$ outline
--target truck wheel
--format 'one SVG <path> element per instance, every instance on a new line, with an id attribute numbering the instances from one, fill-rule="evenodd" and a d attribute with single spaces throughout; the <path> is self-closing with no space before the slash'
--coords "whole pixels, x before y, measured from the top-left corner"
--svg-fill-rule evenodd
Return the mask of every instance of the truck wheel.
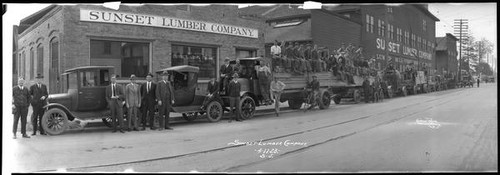
<path id="1" fill-rule="evenodd" d="M 302 107 L 302 103 L 304 103 L 300 100 L 296 99 L 292 99 L 288 100 L 289 107 L 292 109 L 300 109 Z"/>
<path id="2" fill-rule="evenodd" d="M 210 122 L 215 122 L 219 121 L 222 117 L 223 113 L 223 109 L 221 104 L 217 101 L 212 101 L 212 102 L 208 104 L 206 108 L 207 118 Z"/>
<path id="3" fill-rule="evenodd" d="M 240 114 L 243 119 L 249 119 L 253 117 L 255 112 L 256 104 L 255 106 L 255 101 L 249 96 L 244 96 L 240 101 Z"/>
<path id="4" fill-rule="evenodd" d="M 358 104 L 361 100 L 361 94 L 360 90 L 356 89 L 355 89 L 353 93 L 353 97 L 354 103 Z"/>
<path id="5" fill-rule="evenodd" d="M 198 112 L 189 112 L 187 113 L 182 113 L 183 118 L 187 121 L 189 122 L 193 121 L 197 118 L 198 114 Z"/>
<path id="6" fill-rule="evenodd" d="M 388 98 L 393 98 L 393 93 L 394 93 L 392 89 L 393 88 L 388 88 L 387 93 Z"/>
<path id="7" fill-rule="evenodd" d="M 324 90 L 320 92 L 320 98 L 318 99 L 319 101 L 319 108 L 321 109 L 325 109 L 329 108 L 329 107 L 331 103 L 331 97 L 329 92 L 325 90 Z"/>
<path id="8" fill-rule="evenodd" d="M 341 100 L 341 98 L 338 94 L 338 96 L 334 96 L 333 101 L 334 99 L 335 104 L 340 104 Z"/>
<path id="9" fill-rule="evenodd" d="M 68 118 L 65 112 L 62 110 L 58 108 L 53 108 L 51 109 L 50 109 L 46 112 L 45 113 L 42 118 L 42 126 L 45 132 L 51 135 L 58 135 L 65 131 L 68 126 Z"/>
<path id="10" fill-rule="evenodd" d="M 406 93 L 408 93 L 406 88 L 404 85 L 401 90 L 402 91 L 402 95 L 405 96 L 409 95 Z"/>

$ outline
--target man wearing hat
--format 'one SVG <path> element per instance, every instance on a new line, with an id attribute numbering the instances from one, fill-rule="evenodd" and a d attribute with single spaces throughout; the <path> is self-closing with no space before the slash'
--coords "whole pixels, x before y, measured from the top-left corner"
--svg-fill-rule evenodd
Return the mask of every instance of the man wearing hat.
<path id="1" fill-rule="evenodd" d="M 32 135 L 36 135 L 36 132 L 38 129 L 41 135 L 46 135 L 42 127 L 42 117 L 44 113 L 44 109 L 43 106 L 47 104 L 48 91 L 46 85 L 42 84 L 43 77 L 41 74 L 37 74 L 36 79 L 36 83 L 30 87 L 31 103 L 33 111 L 31 118 L 32 123 L 33 127 L 33 131 Z"/>
<path id="2" fill-rule="evenodd" d="M 271 51 L 272 58 L 273 70 L 275 72 L 277 72 L 278 69 L 276 68 L 281 67 L 281 58 L 280 60 L 281 54 L 281 48 L 282 47 L 278 46 L 278 42 L 276 39 L 274 42 L 274 45 L 270 47 Z"/>
<path id="3" fill-rule="evenodd" d="M 149 120 L 149 125 L 152 131 L 156 129 L 154 125 L 154 114 L 156 99 L 156 93 L 155 95 L 156 87 L 156 83 L 152 82 L 152 77 L 154 76 L 150 73 L 148 73 L 146 77 L 146 81 L 148 81 L 143 85 L 141 87 L 142 117 L 142 126 L 143 126 L 142 130 L 145 130 L 146 126 L 146 124 Z"/>
<path id="4" fill-rule="evenodd" d="M 171 107 L 174 102 L 174 95 L 173 88 L 171 84 L 168 80 L 168 72 L 164 71 L 162 75 L 162 81 L 158 82 L 158 84 L 156 90 L 156 98 L 158 102 L 159 112 L 159 120 L 160 126 L 159 130 L 167 129 L 168 130 L 174 130 L 170 127 L 169 122 L 169 116 Z"/>
<path id="5" fill-rule="evenodd" d="M 230 69 L 231 69 L 230 62 L 230 60 L 227 56 L 224 60 L 224 64 L 220 66 L 220 78 L 222 82 L 221 84 L 222 86 L 221 90 L 225 92 L 225 88 L 226 88 L 229 81 L 230 74 L 228 74 Z"/>
<path id="6" fill-rule="evenodd" d="M 228 91 L 230 106 L 230 111 L 234 113 L 234 118 L 233 117 L 229 122 L 233 121 L 231 120 L 234 119 L 235 119 L 237 121 L 241 121 L 243 120 L 239 113 L 240 111 L 240 94 L 241 86 L 239 82 L 237 81 L 238 77 L 239 77 L 237 73 L 234 73 L 232 77 L 233 77 L 232 81 L 229 83 L 228 87 Z"/>
<path id="7" fill-rule="evenodd" d="M 121 85 L 116 83 L 116 77 L 117 77 L 114 73 L 111 77 L 111 84 L 107 87 L 106 88 L 105 95 L 106 93 L 106 99 L 110 108 L 112 120 L 113 129 L 112 133 L 117 132 L 117 119 L 120 126 L 120 132 L 124 134 L 123 128 L 124 130 L 123 111 L 123 105 L 125 104 L 124 97 L 123 89 Z"/>
<path id="8" fill-rule="evenodd" d="M 125 90 L 125 95 L 126 107 L 128 108 L 127 123 L 129 133 L 133 128 L 134 131 L 138 131 L 138 108 L 140 107 L 141 103 L 141 97 L 140 88 L 138 84 L 136 82 L 136 77 L 133 73 L 130 77 L 130 83 L 126 85 Z"/>

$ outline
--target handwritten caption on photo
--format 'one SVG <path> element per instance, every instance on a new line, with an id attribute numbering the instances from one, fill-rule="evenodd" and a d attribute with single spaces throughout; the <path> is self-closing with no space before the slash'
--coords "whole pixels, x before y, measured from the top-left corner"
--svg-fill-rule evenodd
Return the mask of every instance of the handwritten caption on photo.
<path id="1" fill-rule="evenodd" d="M 228 145 L 239 145 L 252 146 L 256 146 L 259 148 L 254 150 L 260 158 L 274 158 L 274 156 L 280 154 L 282 151 L 281 147 L 295 147 L 300 146 L 304 147 L 307 146 L 307 142 L 302 142 L 290 140 L 280 141 L 263 141 L 262 139 L 258 141 L 253 141 L 247 142 L 249 141 L 234 140 L 233 142 L 229 142 Z"/>

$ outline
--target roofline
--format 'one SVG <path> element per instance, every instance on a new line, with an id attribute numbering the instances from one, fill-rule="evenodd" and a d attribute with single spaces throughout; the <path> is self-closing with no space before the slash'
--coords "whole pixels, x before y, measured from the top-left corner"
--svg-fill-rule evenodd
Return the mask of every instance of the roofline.
<path id="1" fill-rule="evenodd" d="M 21 24 L 25 22 L 26 20 L 31 18 L 41 13 L 42 12 L 47 10 L 48 9 L 53 8 L 58 5 L 50 5 L 46 7 L 26 17 L 22 19 L 21 19 L 19 23 Z"/>
<path id="2" fill-rule="evenodd" d="M 423 7 L 419 4 L 414 4 L 413 6 L 415 7 L 426 14 L 426 15 L 430 17 L 436 21 L 440 21 L 439 18 L 438 18 L 435 16 L 429 11 Z"/>
<path id="3" fill-rule="evenodd" d="M 22 24 L 22 22 L 20 22 L 20 26 L 23 25 L 29 25 L 29 27 L 28 27 L 22 31 L 22 33 L 17 34 L 19 35 L 18 38 L 22 38 L 28 32 L 33 30 L 33 28 L 38 27 L 40 24 L 41 23 L 45 21 L 51 16 L 55 14 L 57 12 L 62 9 L 62 6 L 58 5 L 52 5 L 48 7 L 56 6 L 51 10 L 49 11 L 43 16 L 38 20 L 32 24 Z M 22 19 L 24 20 L 28 18 L 29 17 Z M 40 12 L 42 11 L 38 11 L 36 14 Z"/>
<path id="4" fill-rule="evenodd" d="M 309 13 L 305 14 L 291 15 L 279 17 L 273 18 L 271 18 L 264 21 L 267 23 L 275 21 L 283 20 L 287 19 L 300 18 L 309 18 L 311 17 L 311 13 L 309 10 Z"/>
<path id="5" fill-rule="evenodd" d="M 454 35 L 450 33 L 446 33 L 446 36 L 450 36 L 451 37 L 457 41 L 460 40 L 454 36 Z"/>

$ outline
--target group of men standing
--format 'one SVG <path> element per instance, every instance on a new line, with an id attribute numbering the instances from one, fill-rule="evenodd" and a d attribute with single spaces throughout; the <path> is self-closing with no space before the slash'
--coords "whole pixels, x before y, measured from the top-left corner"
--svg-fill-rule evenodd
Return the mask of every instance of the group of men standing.
<path id="1" fill-rule="evenodd" d="M 23 138 L 30 138 L 26 132 L 27 119 L 28 109 L 31 104 L 33 112 L 32 115 L 31 120 L 33 127 L 33 131 L 32 135 L 36 135 L 37 129 L 41 135 L 46 135 L 42 126 L 42 119 L 44 112 L 43 106 L 47 104 L 48 92 L 46 85 L 42 84 L 43 76 L 39 74 L 35 77 L 37 82 L 29 88 L 24 87 L 25 81 L 22 77 L 18 79 L 18 85 L 13 87 L 13 112 L 14 116 L 13 131 L 13 138 L 16 139 L 19 120 L 21 120 L 21 132 Z"/>
<path id="2" fill-rule="evenodd" d="M 125 125 L 123 121 L 123 106 L 125 105 L 128 111 L 127 118 L 127 127 L 128 131 L 139 131 L 139 117 L 143 127 L 140 130 L 145 130 L 145 128 L 149 126 L 151 130 L 156 130 L 154 112 L 155 114 L 155 106 L 158 105 L 159 113 L 159 130 L 162 131 L 164 129 L 173 130 L 169 124 L 169 116 L 171 107 L 174 102 L 173 92 L 173 88 L 168 78 L 168 72 L 163 72 L 162 76 L 162 80 L 157 83 L 152 82 L 153 75 L 150 72 L 146 77 L 147 82 L 141 85 L 136 83 L 136 77 L 133 73 L 130 77 L 130 83 L 123 88 L 122 85 L 116 83 L 116 75 L 111 75 L 111 84 L 106 89 L 106 99 L 109 105 L 111 113 L 113 132 L 117 132 L 117 122 L 120 126 L 119 131 L 124 133 Z M 137 116 L 139 108 L 141 108 L 142 116 Z"/>

